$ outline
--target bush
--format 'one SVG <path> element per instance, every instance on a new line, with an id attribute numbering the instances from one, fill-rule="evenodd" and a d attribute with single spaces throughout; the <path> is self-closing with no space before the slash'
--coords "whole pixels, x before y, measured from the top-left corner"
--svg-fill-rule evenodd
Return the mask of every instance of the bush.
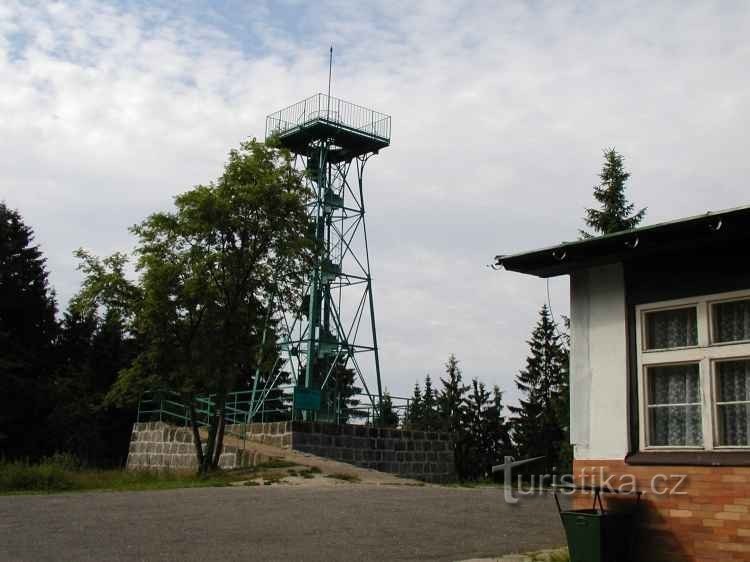
<path id="1" fill-rule="evenodd" d="M 75 484 L 68 471 L 54 462 L 45 462 L 33 465 L 23 461 L 0 462 L 0 492 L 21 491 L 61 491 L 73 489 Z"/>
<path id="2" fill-rule="evenodd" d="M 40 464 L 48 464 L 56 466 L 66 471 L 78 471 L 81 467 L 81 463 L 78 457 L 71 453 L 65 452 L 62 453 L 58 452 L 49 457 L 45 457 Z"/>

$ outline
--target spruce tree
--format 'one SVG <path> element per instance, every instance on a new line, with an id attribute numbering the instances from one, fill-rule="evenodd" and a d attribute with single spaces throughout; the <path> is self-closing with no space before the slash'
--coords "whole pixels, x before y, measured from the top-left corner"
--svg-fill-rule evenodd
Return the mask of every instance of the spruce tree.
<path id="1" fill-rule="evenodd" d="M 491 405 L 490 394 L 486 389 L 485 385 L 474 378 L 465 402 L 465 425 L 466 441 L 464 477 L 475 479 L 487 475 L 491 467 L 491 446 L 492 438 L 489 433 L 489 423 L 488 411 Z"/>
<path id="2" fill-rule="evenodd" d="M 119 315 L 109 310 L 102 316 L 88 314 L 72 309 L 65 313 L 58 348 L 59 363 L 54 376 L 54 407 L 49 419 L 49 431 L 58 447 L 76 455 L 82 463 L 97 466 L 122 466 L 127 456 L 129 438 L 136 412 L 134 408 L 105 405 L 105 396 L 116 379 L 120 370 L 129 366 L 136 353 L 134 339 L 126 334 Z"/>
<path id="3" fill-rule="evenodd" d="M 547 474 L 551 472 L 553 466 L 560 466 L 560 450 L 566 437 L 565 430 L 560 420 L 561 410 L 560 402 L 567 387 L 565 379 L 567 371 L 567 353 L 546 305 L 541 308 L 538 322 L 529 341 L 530 353 L 526 361 L 526 368 L 516 376 L 516 385 L 522 396 L 518 406 L 508 407 L 514 415 L 513 421 L 513 436 L 518 456 L 522 458 L 544 456 Z"/>
<path id="4" fill-rule="evenodd" d="M 454 455 L 456 471 L 460 479 L 473 478 L 473 470 L 470 451 L 471 444 L 466 429 L 467 418 L 466 413 L 465 395 L 468 389 L 462 382 L 462 373 L 455 355 L 451 354 L 445 366 L 446 372 L 446 377 L 441 379 L 442 387 L 438 399 L 438 409 L 440 417 L 441 430 L 451 433 L 453 437 L 452 443 L 454 450 Z"/>
<path id="5" fill-rule="evenodd" d="M 407 419 L 407 424 L 410 429 L 421 429 L 422 427 L 423 410 L 422 399 L 422 394 L 419 382 L 416 382 L 414 388 L 414 392 L 409 404 Z"/>
<path id="6" fill-rule="evenodd" d="M 473 378 L 466 401 L 466 422 L 465 427 L 466 441 L 465 456 L 463 464 L 463 477 L 473 479 L 491 476 L 492 466 L 503 462 L 505 455 L 511 454 L 512 447 L 507 423 L 503 414 L 502 392 L 497 386 L 493 387 L 492 394 L 488 391 L 483 383 Z"/>
<path id="7" fill-rule="evenodd" d="M 328 410 L 337 423 L 348 423 L 351 419 L 367 417 L 367 413 L 361 406 L 361 402 L 358 398 L 362 393 L 362 389 L 356 385 L 358 377 L 354 369 L 347 366 L 345 358 L 340 358 L 332 366 L 329 359 L 320 360 L 318 368 L 314 369 L 313 385 L 320 389 L 330 369 L 331 373 L 328 381 L 321 391 L 321 398 L 324 406 L 323 410 Z"/>
<path id="8" fill-rule="evenodd" d="M 609 234 L 633 228 L 640 224 L 646 214 L 646 207 L 634 213 L 635 205 L 628 201 L 625 193 L 627 181 L 631 176 L 624 168 L 623 157 L 613 148 L 604 151 L 604 165 L 599 175 L 601 183 L 594 187 L 594 197 L 601 205 L 600 209 L 586 208 L 585 224 L 594 230 L 594 235 L 583 230 L 579 231 L 584 239 L 597 235 Z"/>
<path id="9" fill-rule="evenodd" d="M 445 364 L 446 374 L 446 378 L 441 378 L 442 387 L 438 399 L 438 409 L 442 426 L 442 430 L 453 433 L 459 433 L 463 427 L 465 415 L 465 395 L 468 389 L 462 382 L 462 372 L 459 366 L 459 362 L 452 353 Z"/>
<path id="10" fill-rule="evenodd" d="M 436 393 L 432 386 L 431 376 L 427 373 L 424 383 L 424 390 L 422 400 L 422 404 L 421 429 L 428 431 L 434 431 L 439 429 L 441 425 L 438 410 L 437 398 Z"/>
<path id="11" fill-rule="evenodd" d="M 51 406 L 50 393 L 50 377 L 55 363 L 54 346 L 58 331 L 55 297 L 49 286 L 45 259 L 35 243 L 32 229 L 25 225 L 19 213 L 0 202 L 0 390 L 0 456 L 35 456 L 42 452 L 46 438 L 42 421 Z"/>
<path id="12" fill-rule="evenodd" d="M 509 429 L 509 425 L 505 418 L 504 413 L 503 394 L 496 384 L 493 388 L 491 406 L 485 411 L 485 427 L 488 442 L 487 447 L 487 465 L 490 471 L 493 465 L 500 464 L 504 461 L 504 456 L 512 454 L 512 444 Z"/>
<path id="13" fill-rule="evenodd" d="M 383 395 L 382 401 L 380 405 L 380 412 L 377 421 L 377 425 L 388 428 L 397 428 L 399 424 L 399 418 L 394 409 L 392 399 L 390 393 L 386 390 Z"/>

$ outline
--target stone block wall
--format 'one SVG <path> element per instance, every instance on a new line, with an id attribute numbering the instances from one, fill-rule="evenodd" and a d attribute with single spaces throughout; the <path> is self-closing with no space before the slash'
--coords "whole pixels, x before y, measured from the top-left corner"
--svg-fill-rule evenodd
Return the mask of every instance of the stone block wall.
<path id="1" fill-rule="evenodd" d="M 432 482 L 450 482 L 456 479 L 454 455 L 450 434 L 443 433 L 388 429 L 357 425 L 342 425 L 302 422 L 289 422 L 291 426 L 292 449 L 299 451 L 397 475 Z"/>
<path id="2" fill-rule="evenodd" d="M 276 447 L 288 449 L 292 448 L 292 422 L 288 421 L 277 422 L 255 423 L 247 425 L 247 440 Z M 226 431 L 241 434 L 244 426 L 238 425 L 228 425 Z"/>
<path id="3" fill-rule="evenodd" d="M 389 429 L 357 425 L 341 425 L 310 422 L 280 422 L 254 423 L 247 426 L 248 447 L 246 451 L 226 445 L 219 464 L 226 469 L 251 465 L 264 461 L 252 449 L 252 442 L 298 451 L 351 464 L 357 466 L 430 482 L 450 482 L 456 479 L 453 445 L 449 434 L 443 433 Z M 171 426 L 162 422 L 134 423 L 127 469 L 164 469 L 193 470 L 197 468 L 191 430 L 186 427 Z M 228 425 L 225 431 L 237 434 L 244 429 L 242 425 Z"/>
<path id="4" fill-rule="evenodd" d="M 197 461 L 191 428 L 174 426 L 163 422 L 134 423 L 132 432 L 129 452 L 126 466 L 127 470 L 149 469 L 191 471 L 197 470 Z M 243 465 L 243 451 L 233 447 L 225 446 L 219 462 L 221 468 L 227 469 L 236 468 Z"/>

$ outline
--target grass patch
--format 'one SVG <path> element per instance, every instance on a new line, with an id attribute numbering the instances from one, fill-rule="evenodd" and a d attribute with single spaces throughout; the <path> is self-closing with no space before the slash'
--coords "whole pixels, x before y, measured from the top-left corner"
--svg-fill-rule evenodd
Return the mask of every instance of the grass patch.
<path id="1" fill-rule="evenodd" d="M 305 479 L 313 479 L 316 474 L 320 474 L 321 470 L 317 467 L 308 467 L 295 472 L 295 476 L 301 477 Z"/>
<path id="2" fill-rule="evenodd" d="M 326 476 L 328 478 L 340 480 L 353 483 L 361 481 L 360 480 L 359 476 L 342 473 L 333 473 Z"/>
<path id="3" fill-rule="evenodd" d="M 24 462 L 2 462 L 0 466 L 0 492 L 21 492 L 38 491 L 42 492 L 71 490 L 76 488 L 78 484 L 73 477 L 73 472 L 50 462 L 44 462 L 33 466 Z"/>
<path id="4" fill-rule="evenodd" d="M 192 487 L 226 486 L 238 479 L 233 474 L 220 472 L 204 477 L 189 473 L 179 473 L 167 471 L 128 471 L 120 469 L 105 470 L 83 469 L 61 462 L 53 457 L 34 464 L 24 461 L 0 462 L 0 494 L 25 493 L 44 493 L 103 490 L 118 491 L 170 489 Z"/>
<path id="5" fill-rule="evenodd" d="M 561 550 L 549 551 L 545 551 L 537 553 L 531 553 L 530 556 L 532 562 L 570 562 L 570 558 L 567 549 L 559 549 Z"/>

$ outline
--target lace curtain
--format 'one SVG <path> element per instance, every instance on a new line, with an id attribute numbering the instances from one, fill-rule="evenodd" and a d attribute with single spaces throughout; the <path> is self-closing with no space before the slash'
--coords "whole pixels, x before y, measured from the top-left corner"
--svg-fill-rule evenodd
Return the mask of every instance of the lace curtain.
<path id="1" fill-rule="evenodd" d="M 714 341 L 718 342 L 724 342 L 750 340 L 750 300 L 737 301 L 713 304 Z"/>
<path id="2" fill-rule="evenodd" d="M 697 319 L 697 311 L 695 307 L 653 312 L 646 314 L 647 334 L 647 349 L 665 349 L 679 347 L 695 346 L 698 342 Z"/>
<path id="3" fill-rule="evenodd" d="M 649 392 L 650 438 L 650 444 L 657 446 L 700 446 L 703 442 L 700 397 L 700 380 L 698 364 L 690 364 L 648 368 Z"/>
<path id="4" fill-rule="evenodd" d="M 718 399 L 718 416 L 720 445 L 731 446 L 745 446 L 750 445 L 750 361 L 746 360 L 738 361 L 724 361 L 716 364 Z M 731 404 L 722 404 L 722 402 L 735 402 Z"/>

